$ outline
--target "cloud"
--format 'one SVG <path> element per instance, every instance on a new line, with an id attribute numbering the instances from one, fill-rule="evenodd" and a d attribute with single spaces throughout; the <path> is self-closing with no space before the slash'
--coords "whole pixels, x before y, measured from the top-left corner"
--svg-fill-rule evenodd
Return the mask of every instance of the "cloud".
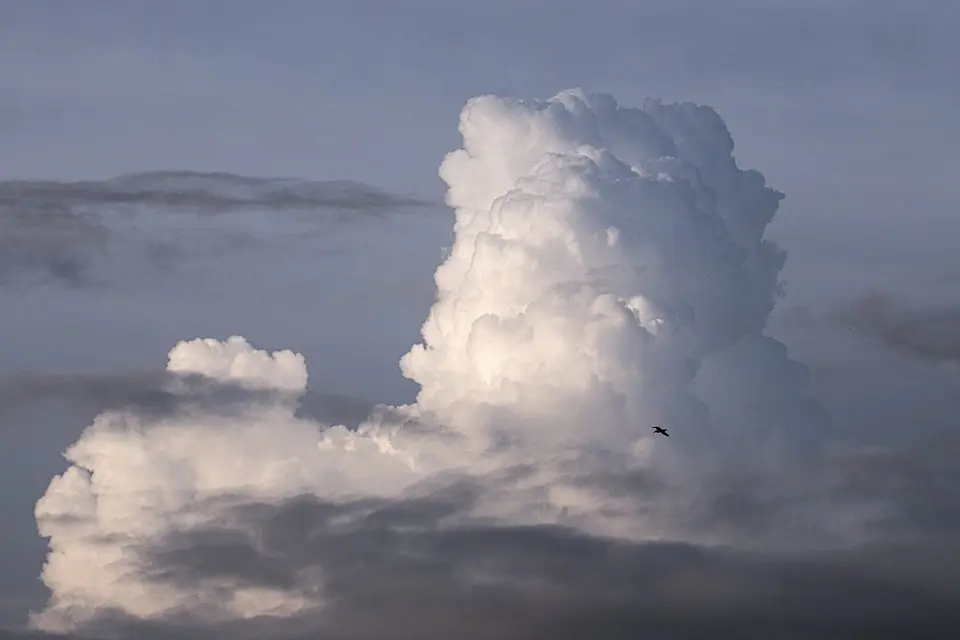
<path id="1" fill-rule="evenodd" d="M 779 294 L 778 276 L 786 254 L 762 236 L 784 195 L 767 186 L 760 172 L 739 169 L 732 156 L 733 142 L 719 116 L 708 107 L 647 101 L 642 110 L 621 107 L 612 98 L 570 91 L 547 101 L 524 101 L 485 96 L 471 100 L 460 117 L 465 147 L 446 156 L 440 175 L 450 186 L 446 201 L 457 210 L 457 236 L 449 258 L 437 269 L 438 298 L 423 328 L 424 344 L 415 346 L 400 362 L 406 376 L 421 385 L 417 406 L 447 423 L 460 423 L 471 406 L 510 412 L 522 406 L 525 432 L 542 425 L 544 439 L 564 436 L 562 424 L 597 442 L 607 434 L 581 428 L 585 419 L 617 433 L 631 432 L 631 423 L 668 422 L 708 433 L 711 418 L 753 422 L 758 416 L 705 415 L 689 392 L 694 375 L 704 389 L 722 384 L 734 370 L 745 385 L 770 381 L 793 367 L 770 339 L 759 334 Z M 815 429 L 822 416 L 782 410 L 778 414 L 806 424 L 783 433 Z M 802 386 L 778 383 L 787 394 L 803 393 Z M 710 356 L 718 356 L 716 368 L 701 368 Z M 470 420 L 486 421 L 478 412 Z"/>
<path id="2" fill-rule="evenodd" d="M 959 566 L 952 562 L 919 576 L 911 574 L 935 558 L 956 549 L 955 543 L 926 549 L 876 549 L 825 555 L 778 556 L 667 542 L 626 542 L 589 536 L 575 530 L 555 526 L 442 528 L 441 521 L 458 502 L 438 498 L 381 504 L 319 504 L 308 498 L 269 509 L 262 523 L 245 520 L 246 536 L 220 531 L 169 538 L 154 566 L 165 568 L 158 579 L 191 583 L 218 575 L 245 586 L 270 587 L 293 583 L 312 569 L 324 576 L 323 587 L 332 604 L 319 618 L 318 632 L 328 629 L 334 637 L 444 637 L 573 637 L 702 637 L 706 633 L 752 638 L 791 633 L 796 637 L 849 637 L 912 630 L 921 636 L 936 637 L 959 619 L 950 604 L 960 594 L 949 578 Z M 369 606 L 377 606 L 378 617 L 369 616 Z M 904 552 L 919 554 L 911 561 Z"/>
<path id="3" fill-rule="evenodd" d="M 860 330 L 878 339 L 885 344 L 897 350 L 934 361 L 947 362 L 960 361 L 960 306 L 944 306 L 937 308 L 918 308 L 900 304 L 887 295 L 873 294 L 862 299 L 842 315 L 844 319 Z"/>
<path id="4" fill-rule="evenodd" d="M 0 182 L 0 206 L 11 207 L 138 205 L 170 209 L 190 213 L 224 213 L 250 208 L 274 210 L 302 210 L 335 209 L 382 214 L 385 210 L 429 206 L 430 202 L 410 196 L 395 195 L 365 184 L 349 181 L 335 181 L 319 182 L 299 179 L 252 177 L 220 172 L 158 171 L 132 174 L 100 181 L 65 182 L 38 180 Z"/>
<path id="5" fill-rule="evenodd" d="M 299 587 L 302 591 L 323 590 L 330 604 L 320 611 L 303 611 L 299 615 L 226 622 L 188 612 L 152 623 L 104 612 L 85 627 L 92 634 L 108 629 L 122 637 L 197 637 L 358 638 L 592 638 L 599 634 L 612 638 L 788 637 L 803 638 L 943 637 L 957 621 L 956 544 L 882 546 L 828 553 L 779 555 L 669 542 L 634 542 L 595 537 L 562 526 L 443 526 L 443 519 L 469 506 L 474 492 L 462 486 L 406 500 L 319 501 L 315 496 L 299 496 L 280 503 L 235 505 L 220 512 L 224 519 L 211 527 L 171 533 L 149 551 L 141 568 L 143 580 L 187 591 L 199 583 L 218 581 L 231 586 L 218 595 L 228 599 L 232 591 Z M 204 603 L 214 609 L 217 599 L 208 597 Z"/>
<path id="6" fill-rule="evenodd" d="M 640 109 L 622 107 L 612 97 L 568 90 L 548 100 L 472 99 L 461 113 L 462 148 L 448 155 L 440 168 L 456 218 L 454 244 L 435 274 L 437 293 L 417 344 L 401 359 L 402 373 L 421 387 L 412 405 L 375 407 L 357 425 L 315 419 L 300 410 L 308 391 L 307 361 L 294 351 L 262 352 L 241 337 L 181 341 L 169 352 L 165 378 L 241 390 L 244 398 L 229 415 L 196 403 L 190 411 L 106 408 L 65 453 L 69 468 L 54 478 L 35 508 L 38 528 L 51 547 L 41 576 L 52 596 L 30 623 L 43 632 L 222 637 L 703 637 L 881 637 L 881 631 L 931 633 L 956 620 L 958 592 L 945 564 L 924 565 L 933 555 L 950 553 L 958 520 L 950 510 L 957 478 L 936 451 L 876 452 L 831 442 L 828 416 L 808 392 L 808 370 L 763 330 L 779 296 L 785 253 L 763 236 L 783 197 L 758 172 L 737 167 L 729 132 L 710 107 L 649 101 Z M 875 472 L 877 455 L 894 469 L 890 475 Z M 657 422 L 670 427 L 670 439 L 650 433 Z M 190 382 L 176 390 L 192 398 Z"/>
<path id="7" fill-rule="evenodd" d="M 70 373 L 66 374 L 26 373 L 0 377 L 0 426 L 24 428 L 28 426 L 16 421 L 23 412 L 44 404 L 63 403 L 74 413 L 95 415 L 107 411 L 130 411 L 154 419 L 190 414 L 242 415 L 251 404 L 262 404 L 273 400 L 274 394 L 268 390 L 254 390 L 194 373 L 182 375 L 169 372 L 133 372 L 112 374 Z M 299 414 L 319 421 L 357 425 L 369 416 L 375 407 L 367 401 L 339 394 L 310 390 L 305 393 L 298 408 Z"/>
<path id="8" fill-rule="evenodd" d="M 10 204 L 0 204 L 0 284 L 6 284 L 24 277 L 33 277 L 37 275 L 44 279 L 51 279 L 70 287 L 81 286 L 87 282 L 88 267 L 96 254 L 104 250 L 110 235 L 108 229 L 95 220 L 75 215 L 62 203 L 48 202 L 26 210 Z"/>
<path id="9" fill-rule="evenodd" d="M 280 211 L 302 224 L 347 222 L 361 216 L 380 217 L 402 211 L 428 209 L 434 204 L 414 197 L 391 194 L 369 185 L 348 181 L 319 182 L 295 179 L 247 177 L 226 173 L 204 173 L 185 171 L 170 171 L 133 174 L 100 181 L 61 182 L 53 181 L 0 181 L 0 284 L 15 282 L 54 282 L 72 287 L 91 286 L 103 280 L 103 271 L 110 269 L 111 261 L 131 256 L 169 269 L 191 253 L 191 247 L 182 237 L 170 236 L 169 223 L 158 223 L 162 214 L 241 216 L 245 213 L 265 215 L 272 221 Z M 224 219 L 221 227 L 197 229 L 191 235 L 204 235 L 203 253 L 227 250 L 255 240 L 258 233 L 242 220 L 228 225 Z M 187 218 L 179 220 L 185 228 L 198 226 Z M 315 232 L 301 227 L 300 232 Z"/>
<path id="10" fill-rule="evenodd" d="M 253 408 L 287 402 L 292 392 L 298 396 L 293 415 L 329 423 L 356 425 L 378 410 L 372 403 L 342 395 L 306 389 L 306 372 L 301 355 L 288 351 L 279 352 L 281 361 L 275 362 L 266 358 L 265 354 L 251 349 L 245 339 L 234 336 L 222 342 L 213 340 L 185 342 L 170 352 L 167 368 L 163 371 L 108 374 L 71 373 L 61 374 L 24 373 L 0 377 L 0 424 L 12 422 L 22 410 L 56 401 L 63 402 L 74 408 L 93 409 L 97 412 L 137 416 L 149 421 L 217 416 L 247 416 Z"/>

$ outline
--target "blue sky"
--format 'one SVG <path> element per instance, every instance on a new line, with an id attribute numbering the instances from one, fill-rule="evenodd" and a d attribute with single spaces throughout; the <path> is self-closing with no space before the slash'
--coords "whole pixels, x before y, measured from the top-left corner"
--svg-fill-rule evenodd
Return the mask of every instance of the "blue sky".
<path id="1" fill-rule="evenodd" d="M 465 99 L 482 92 L 542 97 L 571 86 L 611 92 L 627 103 L 649 96 L 709 103 L 725 115 L 745 162 L 766 167 L 773 181 L 841 188 L 844 181 L 862 182 L 877 169 L 912 171 L 903 181 L 929 190 L 946 177 L 945 159 L 957 142 L 957 133 L 944 125 L 960 102 L 954 70 L 960 13 L 951 2 L 604 2 L 400 2 L 123 2 L 5 2 L 0 77 L 5 87 L 3 174 L 21 177 L 101 177 L 133 169 L 184 168 L 229 170 L 254 174 L 294 174 L 312 178 L 351 177 L 402 188 L 439 188 L 434 174 L 438 158 L 456 142 L 455 119 Z M 888 180 L 880 180 L 874 189 L 890 189 Z"/>

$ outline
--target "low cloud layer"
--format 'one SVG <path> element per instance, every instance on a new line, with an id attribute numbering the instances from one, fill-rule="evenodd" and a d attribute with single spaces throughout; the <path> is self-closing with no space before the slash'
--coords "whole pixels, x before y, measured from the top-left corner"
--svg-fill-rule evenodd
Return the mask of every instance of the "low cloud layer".
<path id="1" fill-rule="evenodd" d="M 144 579 L 187 592 L 200 583 L 219 581 L 230 586 L 223 598 L 238 590 L 293 588 L 321 591 L 329 604 L 321 610 L 304 610 L 295 616 L 261 617 L 242 622 L 212 622 L 202 611 L 182 615 L 152 624 L 105 611 L 87 625 L 92 634 L 105 629 L 126 637 L 189 638 L 207 637 L 372 639 L 377 638 L 632 638 L 675 639 L 711 637 L 764 638 L 946 638 L 960 621 L 955 605 L 960 592 L 954 577 L 960 568 L 957 542 L 923 546 L 879 545 L 859 550 L 817 554 L 774 555 L 670 542 L 629 542 L 593 537 L 562 526 L 444 526 L 444 520 L 468 507 L 473 494 L 469 485 L 399 501 L 368 500 L 323 502 L 309 495 L 274 504 L 196 505 L 216 510 L 223 517 L 217 526 L 171 533 L 145 555 Z"/>
<path id="2" fill-rule="evenodd" d="M 707 635 L 746 638 L 942 638 L 957 624 L 960 517 L 955 443 L 926 443 L 907 451 L 859 451 L 845 458 L 816 460 L 793 476 L 780 469 L 728 470 L 682 496 L 689 500 L 668 539 L 636 541 L 593 535 L 563 524 L 508 525 L 471 516 L 483 494 L 521 487 L 529 470 L 521 468 L 480 478 L 454 474 L 412 486 L 401 496 L 324 499 L 311 492 L 277 500 L 252 500 L 246 491 L 195 501 L 163 513 L 176 524 L 149 538 L 121 583 L 187 597 L 182 608 L 148 620 L 104 607 L 77 629 L 93 637 L 156 638 L 405 638 L 595 638 L 698 638 Z M 627 490 L 637 512 L 657 517 L 650 507 L 663 508 L 681 498 L 657 480 L 589 465 L 589 479 L 605 481 L 607 492 Z M 764 548 L 772 541 L 796 547 L 789 534 L 815 534 L 872 510 L 870 529 L 861 531 L 857 546 L 825 544 L 804 550 Z M 245 620 L 234 620 L 237 594 L 259 599 L 254 608 L 277 608 Z M 682 540 L 709 532 L 722 533 L 734 544 L 710 545 Z M 116 545 L 108 533 L 111 526 L 86 542 L 105 551 Z M 100 503 L 105 509 L 111 500 L 100 485 Z M 236 437 L 224 432 L 219 447 Z M 219 456 L 211 440 L 210 458 Z"/>
<path id="3" fill-rule="evenodd" d="M 366 184 L 346 181 L 321 182 L 290 179 L 250 177 L 224 173 L 201 173 L 185 171 L 172 171 L 135 174 L 101 181 L 66 182 L 46 181 L 0 181 L 0 284 L 52 282 L 72 287 L 89 286 L 103 280 L 103 271 L 126 269 L 126 259 L 168 268 L 191 253 L 197 243 L 185 235 L 203 237 L 203 251 L 216 252 L 257 241 L 258 230 L 247 220 L 211 230 L 209 224 L 182 219 L 173 223 L 167 215 L 241 217 L 248 214 L 265 216 L 268 224 L 280 225 L 278 213 L 301 225 L 301 232 L 307 232 L 312 225 L 349 222 L 362 215 L 379 217 L 411 210 L 421 211 L 435 204 L 414 197 L 391 194 Z"/>
<path id="4" fill-rule="evenodd" d="M 922 358 L 943 362 L 960 362 L 960 306 L 921 307 L 901 303 L 886 295 L 874 294 L 861 300 L 846 313 L 843 317 L 860 330 L 867 333 L 890 347 Z"/>

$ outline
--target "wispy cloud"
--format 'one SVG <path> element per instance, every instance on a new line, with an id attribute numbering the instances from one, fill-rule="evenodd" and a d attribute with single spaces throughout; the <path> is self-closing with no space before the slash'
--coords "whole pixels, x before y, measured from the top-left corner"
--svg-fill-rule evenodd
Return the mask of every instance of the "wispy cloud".
<path id="1" fill-rule="evenodd" d="M 393 194 L 365 184 L 347 181 L 322 182 L 294 179 L 250 177 L 226 173 L 202 173 L 186 171 L 171 171 L 134 174 L 101 181 L 60 182 L 56 181 L 0 181 L 0 284 L 54 282 L 72 287 L 89 286 L 98 281 L 95 271 L 109 269 L 119 254 L 134 253 L 141 260 L 169 268 L 172 257 L 182 258 L 185 247 L 165 237 L 162 229 L 144 235 L 142 249 L 132 252 L 116 249 L 138 227 L 152 227 L 149 217 L 171 213 L 186 215 L 239 215 L 250 211 L 268 215 L 283 213 L 307 225 L 351 222 L 359 217 L 381 217 L 406 211 L 422 211 L 437 204 L 411 196 Z M 236 248 L 238 241 L 255 242 L 256 234 L 225 222 L 221 240 Z M 170 227 L 168 222 L 156 226 Z"/>
<path id="2" fill-rule="evenodd" d="M 62 403 L 76 411 L 96 414 L 106 411 L 131 411 L 147 420 L 157 420 L 190 414 L 215 415 L 241 415 L 253 405 L 276 402 L 276 394 L 270 390 L 254 389 L 196 374 L 127 371 L 122 373 L 24 373 L 0 376 L 0 427 L 11 427 L 21 413 L 43 404 Z M 299 400 L 298 415 L 327 423 L 355 425 L 370 415 L 374 408 L 372 403 L 340 394 L 310 390 Z"/>
<path id="3" fill-rule="evenodd" d="M 162 171 L 132 174 L 107 180 L 66 182 L 41 180 L 0 182 L 0 207 L 71 207 L 118 205 L 139 205 L 170 208 L 184 212 L 220 212 L 248 208 L 279 210 L 336 209 L 377 213 L 409 207 L 430 206 L 430 202 L 411 196 L 395 195 L 366 184 L 350 181 L 314 181 L 286 178 L 251 177 L 219 172 Z"/>
<path id="4" fill-rule="evenodd" d="M 900 351 L 936 361 L 960 361 L 960 306 L 947 305 L 923 308 L 899 303 L 888 295 L 873 294 L 860 300 L 842 316 L 860 330 L 878 339 L 887 345 Z"/>

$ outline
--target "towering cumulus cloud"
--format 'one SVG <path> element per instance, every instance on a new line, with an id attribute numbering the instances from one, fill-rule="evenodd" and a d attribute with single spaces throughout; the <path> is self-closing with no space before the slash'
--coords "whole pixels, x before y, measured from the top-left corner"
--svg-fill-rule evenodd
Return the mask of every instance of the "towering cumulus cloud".
<path id="1" fill-rule="evenodd" d="M 439 297 L 424 327 L 424 345 L 416 346 L 401 362 L 405 374 L 422 385 L 417 407 L 443 423 L 486 432 L 504 425 L 509 432 L 539 445 L 569 440 L 620 445 L 637 437 L 638 426 L 659 420 L 700 432 L 680 446 L 703 442 L 711 416 L 689 393 L 703 361 L 716 353 L 723 356 L 700 383 L 709 392 L 731 374 L 749 376 L 735 389 L 738 395 L 759 384 L 762 403 L 803 401 L 785 352 L 761 333 L 776 298 L 784 254 L 762 237 L 783 195 L 765 185 L 761 173 L 739 170 L 732 156 L 733 143 L 718 114 L 706 107 L 648 102 L 643 110 L 622 108 L 611 98 L 570 91 L 544 102 L 523 102 L 488 96 L 473 99 L 460 116 L 464 147 L 445 158 L 440 174 L 449 186 L 448 201 L 457 211 L 456 238 L 450 257 L 436 272 Z M 753 416 L 741 414 L 727 401 L 715 417 L 757 435 Z M 796 424 L 797 415 L 780 415 L 796 432 L 813 425 Z M 749 399 L 738 398 L 737 409 L 752 405 Z"/>
<path id="2" fill-rule="evenodd" d="M 261 353 L 239 338 L 185 342 L 171 350 L 168 369 L 277 392 L 252 396 L 244 416 L 217 417 L 198 412 L 156 418 L 125 411 L 102 414 L 66 454 L 72 466 L 52 483 L 36 508 L 41 534 L 50 538 L 51 551 L 43 575 L 53 598 L 33 623 L 45 630 L 78 629 L 108 613 L 149 620 L 174 615 L 214 621 L 266 616 L 320 615 L 343 598 L 342 557 L 318 546 L 286 548 L 253 521 L 298 499 L 322 509 L 329 544 L 341 544 L 333 533 L 389 511 L 401 521 L 395 526 L 437 530 L 476 525 L 559 525 L 581 533 L 633 540 L 705 538 L 685 509 L 714 470 L 746 458 L 786 460 L 824 424 L 822 410 L 804 394 L 804 367 L 789 360 L 784 347 L 762 333 L 777 296 L 784 254 L 763 235 L 782 198 L 756 171 L 738 169 L 727 127 L 711 108 L 649 101 L 640 109 L 621 107 L 609 96 L 568 91 L 542 102 L 483 96 L 469 101 L 460 118 L 463 148 L 448 155 L 439 169 L 456 215 L 455 240 L 446 261 L 436 270 L 437 299 L 423 327 L 423 340 L 401 359 L 402 372 L 421 386 L 414 405 L 381 408 L 356 430 L 297 418 L 296 399 L 308 380 L 303 358 L 290 352 Z M 186 571 L 182 559 L 214 538 L 229 570 Z M 397 514 L 426 500 L 432 517 Z M 652 423 L 669 426 L 671 439 L 650 436 Z M 239 574 L 254 555 L 258 580 Z M 200 565 L 218 556 L 196 552 Z"/>

